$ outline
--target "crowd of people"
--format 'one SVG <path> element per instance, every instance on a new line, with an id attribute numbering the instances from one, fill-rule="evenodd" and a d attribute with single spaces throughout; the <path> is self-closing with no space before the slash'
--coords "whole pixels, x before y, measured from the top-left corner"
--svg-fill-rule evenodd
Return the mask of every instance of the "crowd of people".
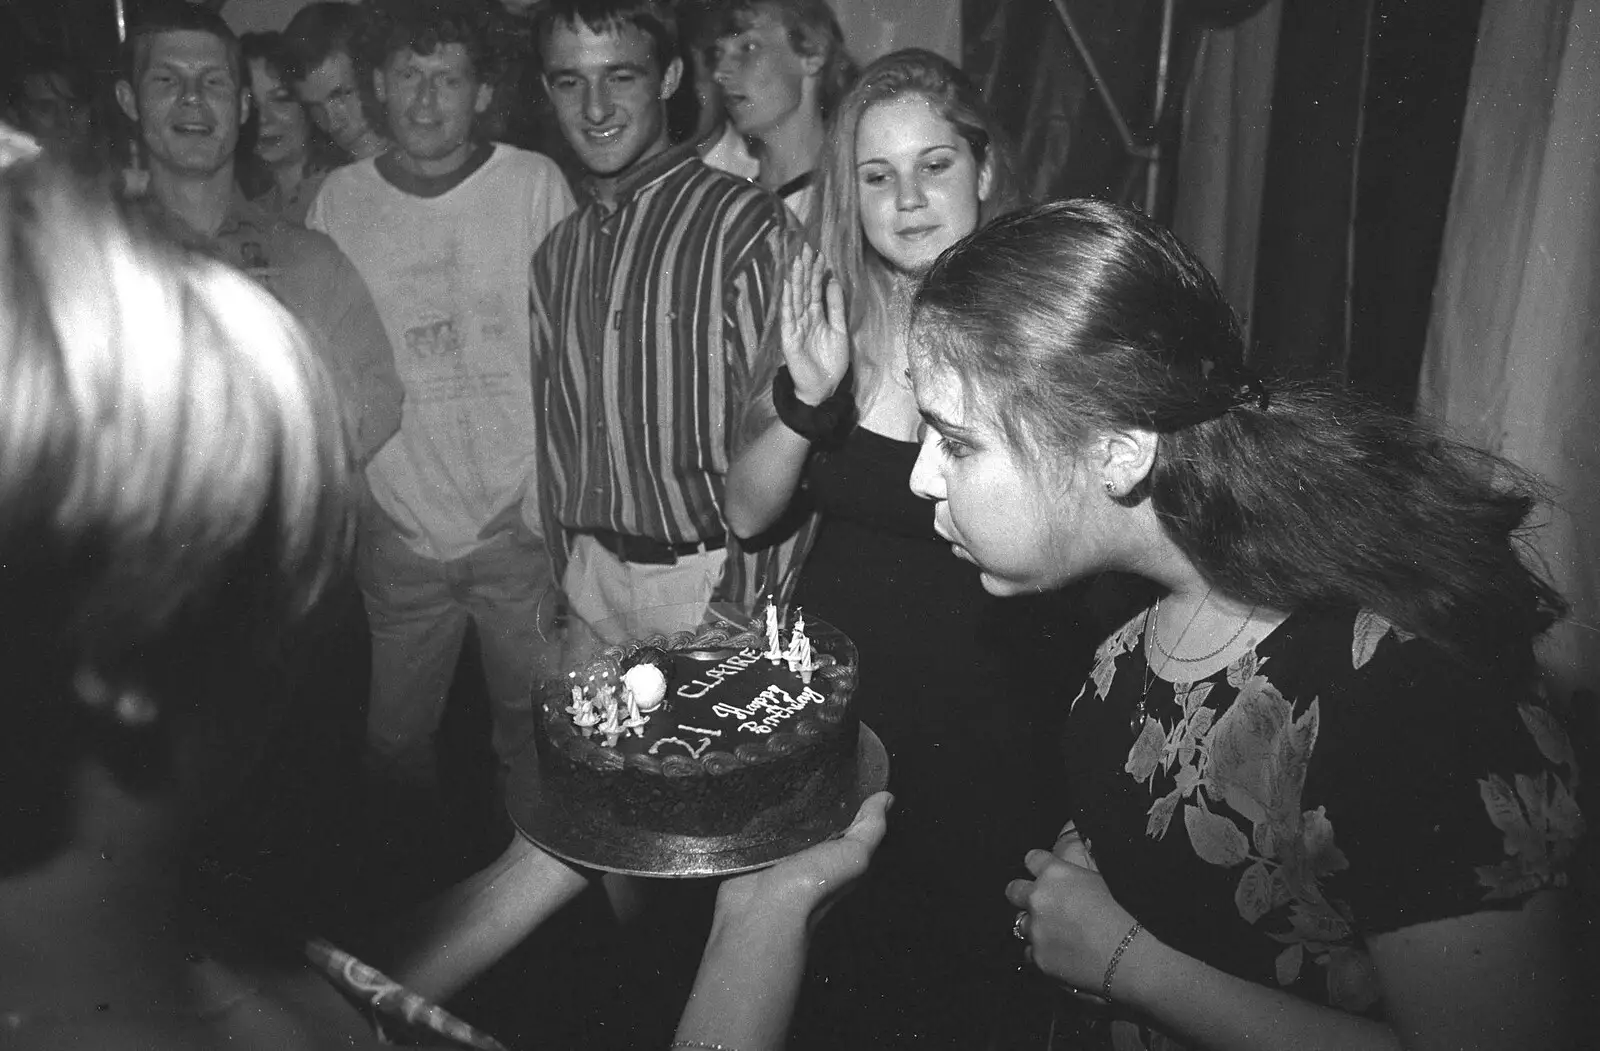
<path id="1" fill-rule="evenodd" d="M 236 35 L 207 4 L 140 4 L 112 95 L 140 156 L 141 178 L 107 177 L 83 142 L 82 85 L 48 65 L 28 71 L 5 113 L 34 139 L 0 177 L 1 564 L 12 666 L 36 669 L 10 697 L 0 875 L 0 1031 L 24 1046 L 365 1046 L 378 1030 L 471 1047 L 498 1044 L 440 1008 L 591 889 L 621 925 L 672 902 L 655 887 L 570 866 L 507 829 L 500 857 L 424 900 L 387 897 L 348 931 L 363 959 L 317 941 L 308 966 L 264 953 L 223 916 L 197 917 L 185 872 L 195 831 L 231 812 L 270 747 L 298 749 L 309 807 L 348 792 L 362 800 L 359 884 L 407 868 L 453 822 L 439 770 L 438 735 L 464 651 L 478 655 L 495 769 L 530 761 L 535 681 L 559 669 L 566 624 L 672 632 L 776 599 L 843 629 L 863 655 L 856 705 L 890 752 L 891 783 L 838 839 L 707 890 L 710 930 L 672 1048 L 1419 1048 L 1573 1046 L 1577 988 L 1562 945 L 1562 909 L 1583 834 L 1578 747 L 1539 693 L 1535 645 L 1564 607 L 1520 549 L 1538 487 L 1504 464 L 1320 382 L 1277 382 L 1251 373 L 1235 316 L 1201 263 L 1158 224 L 1112 203 L 1019 201 L 1004 135 L 959 67 L 924 50 L 897 50 L 858 68 L 826 0 L 559 0 L 517 5 L 553 138 L 544 151 L 499 141 L 517 70 L 499 5 L 480 0 L 310 3 L 279 33 Z"/>

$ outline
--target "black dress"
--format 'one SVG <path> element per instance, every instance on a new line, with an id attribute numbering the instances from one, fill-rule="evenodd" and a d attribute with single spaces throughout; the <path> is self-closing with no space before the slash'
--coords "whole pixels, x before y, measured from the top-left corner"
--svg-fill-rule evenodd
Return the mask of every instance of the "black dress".
<path id="1" fill-rule="evenodd" d="M 1009 933 L 1015 911 L 1002 896 L 1008 880 L 1026 874 L 1021 861 L 1028 848 L 1050 846 L 1058 829 L 1063 803 L 1048 779 L 1061 767 L 1056 747 L 1061 679 L 1047 685 L 1038 666 L 1041 652 L 1069 650 L 1082 657 L 1061 675 L 1083 674 L 1092 648 L 1054 598 L 996 600 L 981 588 L 975 568 L 957 559 L 932 529 L 933 505 L 910 492 L 908 481 L 919 446 L 857 427 L 839 448 L 816 451 L 807 470 L 806 487 L 822 514 L 821 530 L 801 572 L 792 603 L 849 634 L 859 649 L 860 679 L 856 701 L 862 720 L 880 736 L 891 756 L 891 789 L 896 797 L 889 834 L 864 882 L 831 911 L 817 935 L 791 1048 L 984 1047 L 1002 1022 L 1022 1026 L 1030 1004 L 1044 1010 L 1020 967 L 1022 946 Z"/>

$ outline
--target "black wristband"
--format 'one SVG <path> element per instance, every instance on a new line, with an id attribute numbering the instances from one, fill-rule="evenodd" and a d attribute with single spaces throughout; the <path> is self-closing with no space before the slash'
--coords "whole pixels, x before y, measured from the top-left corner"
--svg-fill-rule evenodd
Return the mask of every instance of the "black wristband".
<path id="1" fill-rule="evenodd" d="M 798 399 L 792 377 L 787 366 L 778 369 L 773 381 L 773 401 L 779 420 L 790 429 L 813 443 L 826 443 L 841 439 L 855 424 L 856 414 L 852 391 L 852 370 L 848 369 L 833 394 L 816 406 L 807 405 Z"/>

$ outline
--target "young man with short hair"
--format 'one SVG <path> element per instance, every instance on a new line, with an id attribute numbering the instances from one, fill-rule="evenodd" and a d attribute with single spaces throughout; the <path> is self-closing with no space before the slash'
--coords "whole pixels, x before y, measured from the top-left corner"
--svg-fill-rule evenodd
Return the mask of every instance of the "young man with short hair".
<path id="1" fill-rule="evenodd" d="M 284 30 L 283 39 L 291 68 L 286 71 L 302 104 L 306 106 L 312 120 L 350 160 L 362 160 L 381 154 L 389 144 L 368 105 L 368 87 L 356 58 L 359 39 L 365 27 L 366 11 L 361 5 L 330 1 L 309 4 L 296 13 Z"/>
<path id="2" fill-rule="evenodd" d="M 554 232 L 535 257 L 533 355 L 539 374 L 541 506 L 546 536 L 574 613 L 591 622 L 641 610 L 627 631 L 675 630 L 698 622 L 727 568 L 727 529 L 721 512 L 729 446 L 752 390 L 751 373 L 784 263 L 786 216 L 776 197 L 702 164 L 691 143 L 669 149 L 665 105 L 682 78 L 672 9 L 653 0 L 552 0 L 535 19 L 546 82 L 564 134 L 587 170 L 581 208 Z"/>
<path id="3" fill-rule="evenodd" d="M 540 661 L 552 655 L 553 580 L 536 531 L 535 436 L 529 356 L 528 263 L 549 230 L 573 209 L 571 195 L 556 165 L 542 155 L 488 142 L 475 133 L 476 121 L 490 105 L 496 62 L 480 4 L 464 0 L 393 0 L 375 10 L 371 54 L 376 95 L 385 109 L 394 143 L 390 151 L 330 173 L 308 217 L 309 226 L 329 233 L 367 278 L 393 342 L 408 401 L 400 433 L 366 470 L 374 504 L 363 525 L 357 565 L 373 632 L 373 680 L 368 722 L 369 755 L 379 779 L 424 807 L 438 804 L 434 740 L 468 623 L 475 624 L 492 713 L 494 750 L 504 764 L 518 752 L 532 731 L 531 687 Z"/>
<path id="4" fill-rule="evenodd" d="M 695 124 L 676 135 L 676 141 L 692 140 L 705 163 L 709 166 L 754 182 L 761 171 L 759 163 L 751 153 L 747 142 L 732 126 L 724 106 L 722 90 L 715 77 L 715 45 L 724 19 L 723 0 L 680 0 L 676 8 L 682 37 L 682 52 L 686 61 L 685 78 L 693 90 Z M 672 104 L 681 112 L 687 109 L 686 91 L 679 91 Z"/>
<path id="5" fill-rule="evenodd" d="M 725 0 L 715 20 L 716 41 L 708 55 L 732 130 L 750 144 L 759 167 L 756 182 L 778 194 L 802 220 L 810 211 L 813 175 L 825 140 L 826 122 L 856 73 L 845 50 L 841 27 L 826 0 Z M 715 163 L 716 154 L 708 154 L 707 163 Z"/>
<path id="6" fill-rule="evenodd" d="M 169 238 L 246 271 L 272 291 L 313 335 L 345 403 L 350 446 L 360 462 L 367 462 L 399 427 L 402 395 L 390 345 L 367 287 L 351 263 L 327 237 L 280 220 L 247 201 L 235 186 L 234 164 L 239 128 L 250 108 L 238 40 L 221 17 L 201 6 L 173 2 L 148 5 L 128 35 L 123 76 L 114 87 L 119 106 L 137 128 L 149 173 L 149 192 L 137 209 Z"/>

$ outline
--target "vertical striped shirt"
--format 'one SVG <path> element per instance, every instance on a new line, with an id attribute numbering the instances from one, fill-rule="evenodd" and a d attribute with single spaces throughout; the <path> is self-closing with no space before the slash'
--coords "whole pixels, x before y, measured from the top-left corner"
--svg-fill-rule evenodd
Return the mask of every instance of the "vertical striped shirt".
<path id="1" fill-rule="evenodd" d="M 688 145 L 651 158 L 618 185 L 614 209 L 591 199 L 554 229 L 532 258 L 532 348 L 539 427 L 541 507 L 557 579 L 566 567 L 566 531 L 601 529 L 676 543 L 722 537 L 728 446 L 749 397 L 754 363 L 780 287 L 787 223 L 785 210 L 776 196 L 706 167 Z"/>

